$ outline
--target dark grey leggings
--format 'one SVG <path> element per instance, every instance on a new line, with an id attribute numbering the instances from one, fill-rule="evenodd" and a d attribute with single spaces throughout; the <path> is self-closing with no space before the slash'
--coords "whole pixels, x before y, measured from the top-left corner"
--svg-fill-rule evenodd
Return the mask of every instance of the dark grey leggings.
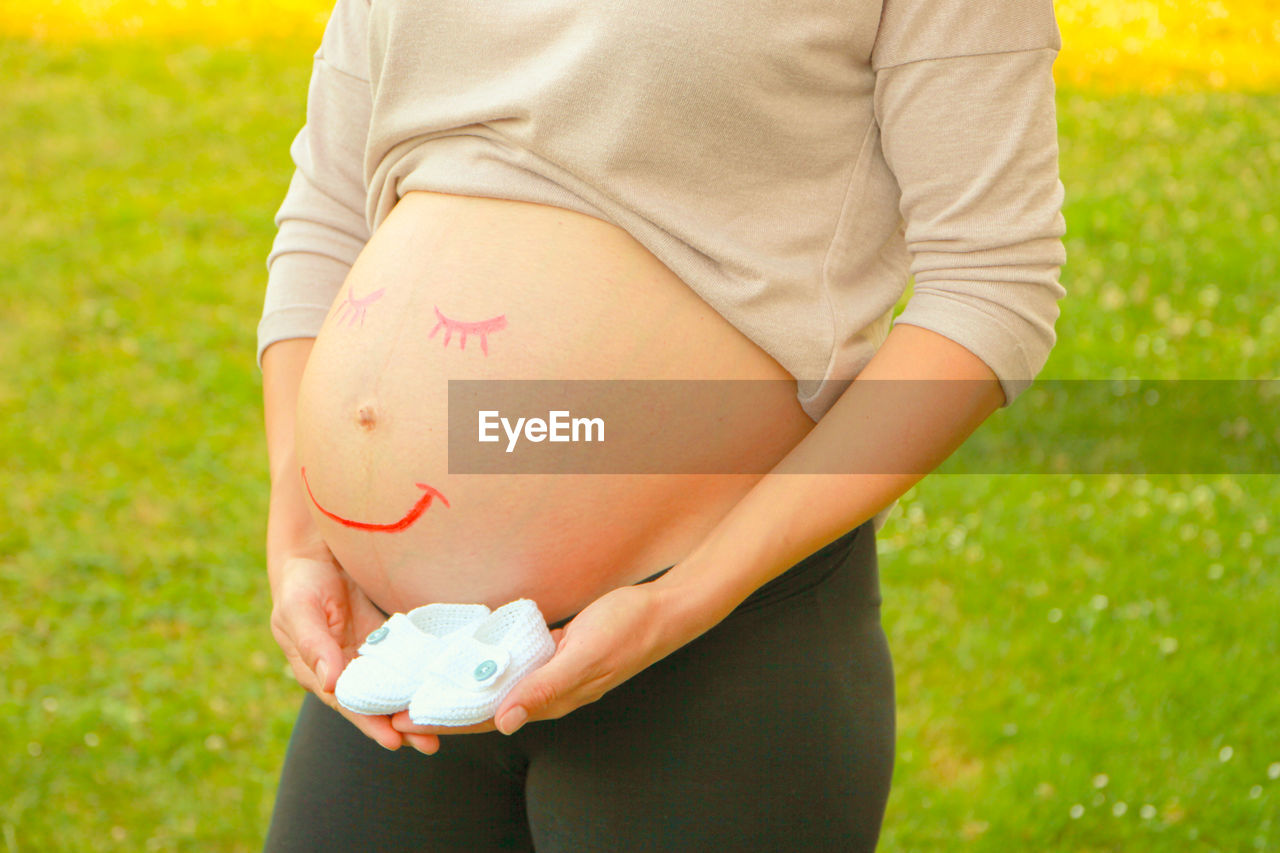
<path id="1" fill-rule="evenodd" d="M 443 736 L 436 755 L 384 750 L 309 693 L 305 699 L 288 748 L 266 851 L 566 851 L 866 851 L 875 847 L 888 794 L 893 763 L 894 699 L 891 661 L 879 617 L 880 598 L 873 526 L 868 522 L 806 558 L 759 589 L 713 629 L 604 695 L 558 720 L 529 723 L 512 737 L 494 733 Z"/>

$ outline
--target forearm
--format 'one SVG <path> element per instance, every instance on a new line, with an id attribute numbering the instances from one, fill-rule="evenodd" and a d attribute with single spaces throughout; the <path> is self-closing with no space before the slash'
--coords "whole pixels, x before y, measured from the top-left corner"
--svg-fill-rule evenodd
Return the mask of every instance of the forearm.
<path id="1" fill-rule="evenodd" d="M 918 326 L 895 326 L 882 347 L 816 427 L 732 509 L 692 553 L 659 580 L 672 594 L 675 630 L 694 635 L 714 625 L 756 589 L 814 551 L 877 514 L 945 460 L 1004 401 L 1003 393 L 992 371 L 968 350 L 943 336 Z M 927 382 L 882 380 L 936 380 Z"/>
<path id="2" fill-rule="evenodd" d="M 299 385 L 315 339 L 304 338 L 280 341 L 267 348 L 262 361 L 265 423 L 271 484 L 267 537 L 268 570 L 274 588 L 274 574 L 289 556 L 317 556 L 327 551 L 309 510 L 301 481 L 295 450 L 294 432 Z"/>

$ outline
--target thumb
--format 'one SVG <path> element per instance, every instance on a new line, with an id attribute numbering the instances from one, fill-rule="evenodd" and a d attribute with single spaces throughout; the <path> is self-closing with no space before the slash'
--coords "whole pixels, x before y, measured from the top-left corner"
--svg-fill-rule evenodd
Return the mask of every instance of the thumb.
<path id="1" fill-rule="evenodd" d="M 341 648 L 329 632 L 312 621 L 307 621 L 297 627 L 296 639 L 298 652 L 302 662 L 315 675 L 318 689 L 323 692 L 333 692 L 337 678 L 344 667 L 344 661 Z"/>
<path id="2" fill-rule="evenodd" d="M 503 734 L 512 734 L 530 718 L 551 708 L 558 698 L 564 694 L 565 673 L 560 672 L 565 668 L 559 655 L 518 682 L 504 701 L 503 705 L 495 715 L 495 725 Z"/>

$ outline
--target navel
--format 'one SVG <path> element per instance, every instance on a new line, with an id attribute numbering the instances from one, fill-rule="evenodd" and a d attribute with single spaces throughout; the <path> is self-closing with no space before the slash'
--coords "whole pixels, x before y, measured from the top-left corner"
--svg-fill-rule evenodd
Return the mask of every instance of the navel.
<path id="1" fill-rule="evenodd" d="M 359 427 L 367 431 L 374 429 L 377 424 L 378 418 L 376 406 L 371 402 L 366 402 L 358 407 L 356 415 L 356 420 Z"/>

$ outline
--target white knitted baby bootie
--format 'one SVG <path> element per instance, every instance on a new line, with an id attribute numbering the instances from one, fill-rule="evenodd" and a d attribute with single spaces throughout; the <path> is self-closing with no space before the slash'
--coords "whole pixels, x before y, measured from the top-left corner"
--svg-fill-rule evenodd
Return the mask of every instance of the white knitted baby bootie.
<path id="1" fill-rule="evenodd" d="M 502 701 L 520 679 L 549 660 L 555 653 L 555 644 L 535 601 L 518 599 L 495 610 L 472 630 L 457 632 L 446 639 L 447 650 L 424 669 L 422 686 L 413 694 L 409 707 L 410 719 L 417 725 L 457 726 L 479 723 L 492 718 Z"/>
<path id="2" fill-rule="evenodd" d="M 456 632 L 468 633 L 491 612 L 483 604 L 453 604 L 435 603 L 404 613 L 393 614 L 382 626 L 370 633 L 358 651 L 358 656 L 349 663 L 338 679 L 335 694 L 339 703 L 350 710 L 364 714 L 391 714 L 407 708 L 414 693 L 422 682 L 422 675 L 435 658 L 447 649 L 447 638 Z"/>

